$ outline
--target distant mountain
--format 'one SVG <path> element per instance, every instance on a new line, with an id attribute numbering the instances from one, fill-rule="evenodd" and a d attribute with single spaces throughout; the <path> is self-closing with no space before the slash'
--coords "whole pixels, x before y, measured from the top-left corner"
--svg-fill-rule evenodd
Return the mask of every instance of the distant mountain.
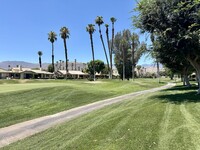
<path id="1" fill-rule="evenodd" d="M 0 68 L 4 69 L 8 69 L 8 65 L 12 66 L 10 67 L 12 68 L 13 67 L 17 67 L 15 66 L 20 65 L 25 68 L 39 68 L 39 64 L 35 63 L 31 63 L 22 61 L 2 61 L 4 62 L 0 62 Z M 42 68 L 46 69 L 48 67 L 49 63 L 43 63 L 42 66 Z"/>

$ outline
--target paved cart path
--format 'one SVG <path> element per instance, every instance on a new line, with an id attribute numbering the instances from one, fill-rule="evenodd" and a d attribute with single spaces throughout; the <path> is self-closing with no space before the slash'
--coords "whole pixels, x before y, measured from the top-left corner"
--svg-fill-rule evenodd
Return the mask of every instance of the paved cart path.
<path id="1" fill-rule="evenodd" d="M 135 97 L 140 95 L 154 92 L 174 86 L 175 84 L 170 83 L 166 85 L 161 87 L 151 89 L 132 93 L 112 98 L 96 102 L 79 107 L 75 108 L 52 115 L 42 117 L 20 123 L 3 128 L 0 128 L 0 148 L 22 139 L 40 132 L 45 130 L 53 126 L 70 120 L 74 118 L 95 110 L 105 107 L 105 106 L 113 104 L 124 100 L 131 99 Z"/>

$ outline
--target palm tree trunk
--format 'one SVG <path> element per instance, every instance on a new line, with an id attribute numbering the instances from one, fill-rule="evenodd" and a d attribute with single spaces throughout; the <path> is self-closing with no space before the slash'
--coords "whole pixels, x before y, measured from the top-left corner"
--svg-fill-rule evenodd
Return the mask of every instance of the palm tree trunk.
<path id="1" fill-rule="evenodd" d="M 66 39 L 65 38 L 63 39 L 64 43 L 65 52 L 66 66 L 66 75 L 65 77 L 67 80 L 68 76 L 68 55 L 67 50 Z"/>
<path id="2" fill-rule="evenodd" d="M 52 68 L 54 74 L 54 45 L 52 41 Z"/>
<path id="3" fill-rule="evenodd" d="M 112 36 L 111 49 L 110 57 L 111 63 L 110 64 L 111 68 L 110 66 L 111 70 L 111 80 L 112 78 L 113 73 L 112 66 L 112 56 L 114 43 L 114 23 L 112 23 Z"/>
<path id="4" fill-rule="evenodd" d="M 95 75 L 95 64 L 94 60 L 95 62 L 94 53 L 93 40 L 92 33 L 90 33 L 91 46 L 92 50 L 93 64 L 93 69 L 94 73 L 93 71 L 94 75 L 94 82 L 96 80 Z"/>
<path id="5" fill-rule="evenodd" d="M 111 54 L 110 44 L 109 37 L 109 33 L 108 28 L 106 28 L 106 32 L 107 42 L 108 48 L 110 59 L 110 65 L 111 63 L 111 59 L 112 61 Z M 111 68 L 109 66 L 109 77 L 111 80 Z"/>
<path id="6" fill-rule="evenodd" d="M 109 69 L 109 63 L 107 54 L 105 46 L 102 35 L 100 26 L 99 24 L 99 29 L 100 37 L 103 47 L 106 59 L 107 63 L 108 71 Z"/>
<path id="7" fill-rule="evenodd" d="M 39 60 L 40 70 L 42 69 L 41 58 L 41 56 L 39 56 Z"/>

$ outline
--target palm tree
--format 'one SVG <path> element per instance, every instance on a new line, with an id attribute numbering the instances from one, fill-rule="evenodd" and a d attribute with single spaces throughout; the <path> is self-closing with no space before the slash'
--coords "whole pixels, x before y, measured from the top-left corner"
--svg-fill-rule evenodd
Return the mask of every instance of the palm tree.
<path id="1" fill-rule="evenodd" d="M 111 53 L 110 48 L 109 34 L 109 25 L 107 24 L 105 24 L 106 30 L 107 43 L 109 52 L 109 57 Z"/>
<path id="2" fill-rule="evenodd" d="M 65 52 L 66 66 L 65 70 L 66 68 L 66 78 L 67 80 L 68 68 L 68 59 L 67 48 L 66 39 L 69 38 L 70 33 L 68 28 L 64 27 L 63 26 L 60 30 L 60 35 L 63 40 L 64 44 Z"/>
<path id="3" fill-rule="evenodd" d="M 38 51 L 39 59 L 40 71 L 42 69 L 42 65 L 41 56 L 43 55 L 42 51 Z"/>
<path id="4" fill-rule="evenodd" d="M 87 28 L 86 26 L 86 31 L 88 32 L 90 36 L 91 46 L 92 51 L 93 63 L 93 69 L 94 73 L 93 71 L 94 75 L 94 82 L 95 80 L 95 65 L 94 60 L 95 62 L 94 53 L 93 40 L 93 36 L 92 36 L 95 30 L 94 26 L 96 26 L 92 24 L 88 24 Z"/>
<path id="5" fill-rule="evenodd" d="M 97 16 L 95 20 L 95 23 L 98 25 L 99 29 L 100 38 L 102 43 L 105 55 L 107 63 L 108 68 L 109 70 L 109 63 L 107 54 L 105 46 L 103 39 L 103 37 L 101 31 L 101 25 L 104 23 L 103 18 L 102 16 Z"/>
<path id="6" fill-rule="evenodd" d="M 58 40 L 57 39 L 57 34 L 55 32 L 51 31 L 48 33 L 48 39 L 52 44 L 52 69 L 54 73 L 54 41 Z"/>
<path id="7" fill-rule="evenodd" d="M 111 49 L 110 53 L 111 52 L 110 54 L 110 58 L 111 64 L 110 63 L 111 68 L 110 66 L 111 70 L 111 79 L 112 77 L 112 57 L 114 42 L 114 23 L 115 23 L 117 19 L 113 17 L 110 18 L 110 19 L 112 23 L 112 36 Z"/>

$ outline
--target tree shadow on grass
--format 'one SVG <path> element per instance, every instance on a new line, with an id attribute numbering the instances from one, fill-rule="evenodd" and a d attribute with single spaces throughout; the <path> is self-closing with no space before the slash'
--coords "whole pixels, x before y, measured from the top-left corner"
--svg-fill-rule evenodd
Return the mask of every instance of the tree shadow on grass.
<path id="1" fill-rule="evenodd" d="M 200 101 L 200 95 L 197 95 L 197 91 L 198 87 L 197 86 L 193 86 L 189 88 L 190 87 L 178 86 L 174 87 L 169 89 L 167 89 L 160 91 L 164 94 L 155 96 L 153 98 L 162 100 L 163 103 L 167 103 L 169 102 L 174 104 L 191 103 L 199 103 Z"/>
<path id="2" fill-rule="evenodd" d="M 175 86 L 175 87 L 163 90 L 164 91 L 187 91 L 198 90 L 198 86 L 197 86 L 194 84 L 193 83 L 191 87 L 187 87 L 182 85 Z"/>

